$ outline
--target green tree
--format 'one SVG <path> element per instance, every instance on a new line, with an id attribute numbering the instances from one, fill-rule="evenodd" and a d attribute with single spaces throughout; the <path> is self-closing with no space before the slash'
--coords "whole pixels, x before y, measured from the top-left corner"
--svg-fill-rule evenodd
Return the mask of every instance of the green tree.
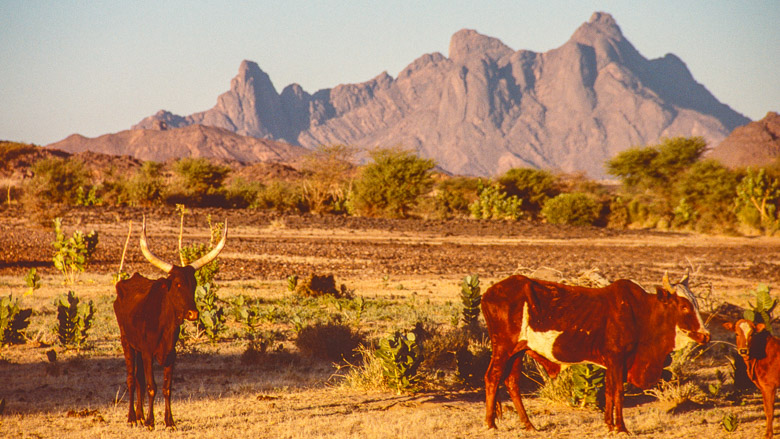
<path id="1" fill-rule="evenodd" d="M 498 178 L 498 183 L 501 185 L 503 192 L 510 196 L 515 196 L 522 200 L 522 209 L 530 213 L 535 216 L 540 212 L 542 207 L 547 200 L 561 193 L 558 187 L 558 180 L 553 174 L 548 171 L 529 168 L 513 168 L 508 171 L 502 176 Z"/>
<path id="2" fill-rule="evenodd" d="M 762 229 L 765 233 L 770 235 L 780 229 L 780 202 L 780 179 L 769 175 L 764 168 L 754 170 L 749 168 L 746 175 L 738 185 L 736 191 L 737 195 L 736 200 L 737 210 L 740 221 L 754 228 Z"/>
<path id="3" fill-rule="evenodd" d="M 685 172 L 699 160 L 706 149 L 706 143 L 702 137 L 676 137 L 663 140 L 661 144 L 629 149 L 617 155 L 606 163 L 608 173 L 621 179 L 627 198 L 637 197 L 649 201 L 648 212 L 669 224 L 674 216 L 674 210 L 680 202 L 675 187 Z"/>
<path id="4" fill-rule="evenodd" d="M 351 198 L 351 207 L 355 213 L 370 216 L 407 217 L 421 195 L 429 191 L 433 183 L 431 172 L 435 165 L 432 159 L 421 159 L 411 152 L 398 149 L 379 149 L 370 153 L 374 163 L 366 165 L 362 170 L 360 177 L 355 181 Z"/>
<path id="5" fill-rule="evenodd" d="M 496 184 L 483 185 L 480 181 L 478 199 L 469 205 L 469 209 L 473 218 L 478 219 L 508 219 L 515 220 L 519 218 L 521 214 L 521 208 L 523 201 L 515 196 L 509 196 L 500 189 L 500 185 Z"/>
<path id="6" fill-rule="evenodd" d="M 732 208 L 738 180 L 738 175 L 714 160 L 708 159 L 694 163 L 688 171 L 679 176 L 674 188 L 677 204 L 674 209 L 674 222 L 676 226 L 689 226 L 700 230 L 727 229 L 736 223 L 736 217 Z"/>

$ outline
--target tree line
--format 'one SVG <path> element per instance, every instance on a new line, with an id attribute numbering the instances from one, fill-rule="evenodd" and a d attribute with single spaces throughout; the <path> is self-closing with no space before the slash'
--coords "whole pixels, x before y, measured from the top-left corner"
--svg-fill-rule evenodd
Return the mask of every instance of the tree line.
<path id="1" fill-rule="evenodd" d="M 437 170 L 435 162 L 399 148 L 376 149 L 368 153 L 370 160 L 363 166 L 355 165 L 357 150 L 344 145 L 321 146 L 305 156 L 297 166 L 301 174 L 295 178 L 250 181 L 231 174 L 232 168 L 201 158 L 181 158 L 168 167 L 148 160 L 129 175 L 109 170 L 99 180 L 75 157 L 53 157 L 35 161 L 20 188 L 7 187 L 7 201 L 11 203 L 12 191 L 29 210 L 38 211 L 48 206 L 95 205 L 125 206 L 184 205 L 397 218 L 466 218 L 504 220 L 536 220 L 556 224 L 590 225 L 623 228 L 649 228 L 687 230 L 714 233 L 753 233 L 776 234 L 780 226 L 780 160 L 760 168 L 730 169 L 705 156 L 707 145 L 701 137 L 676 137 L 662 140 L 659 144 L 630 148 L 606 162 L 606 171 L 620 182 L 619 186 L 596 182 L 581 175 L 526 168 L 514 168 L 494 178 L 449 176 Z M 0 144 L 0 157 L 7 158 L 25 145 L 7 143 Z"/>

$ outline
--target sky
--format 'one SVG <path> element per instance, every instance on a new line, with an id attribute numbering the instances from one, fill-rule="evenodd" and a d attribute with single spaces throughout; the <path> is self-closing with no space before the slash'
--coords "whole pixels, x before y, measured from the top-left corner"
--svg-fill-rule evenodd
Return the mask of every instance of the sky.
<path id="1" fill-rule="evenodd" d="M 562 45 L 596 10 L 612 14 L 627 39 L 649 60 L 672 52 L 684 61 L 695 78 L 718 99 L 754 121 L 763 118 L 768 111 L 780 111 L 780 1 L 682 0 L 628 1 L 553 1 L 370 0 L 200 1 L 0 0 L 0 139 L 46 145 L 76 133 L 91 137 L 125 130 L 161 108 L 183 116 L 213 108 L 219 95 L 227 91 L 243 59 L 254 61 L 269 75 L 278 92 L 291 83 L 299 83 L 308 93 L 342 84 L 365 82 L 385 71 L 394 77 L 422 54 L 437 52 L 447 55 L 451 35 L 466 27 L 500 40 L 513 49 L 544 52 Z"/>

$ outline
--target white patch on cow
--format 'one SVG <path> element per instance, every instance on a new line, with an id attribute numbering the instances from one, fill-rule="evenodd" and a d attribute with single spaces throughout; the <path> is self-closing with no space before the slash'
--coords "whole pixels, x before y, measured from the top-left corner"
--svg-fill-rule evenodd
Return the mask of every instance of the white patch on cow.
<path id="1" fill-rule="evenodd" d="M 746 322 L 741 322 L 739 326 L 742 332 L 746 339 L 751 335 L 752 329 L 750 325 Z"/>
<path id="2" fill-rule="evenodd" d="M 526 302 L 523 309 L 522 324 L 519 340 L 526 341 L 529 348 L 537 353 L 554 362 L 559 362 L 553 354 L 553 346 L 557 338 L 563 332 L 552 330 L 541 332 L 534 331 L 529 324 L 529 318 L 528 305 Z"/>

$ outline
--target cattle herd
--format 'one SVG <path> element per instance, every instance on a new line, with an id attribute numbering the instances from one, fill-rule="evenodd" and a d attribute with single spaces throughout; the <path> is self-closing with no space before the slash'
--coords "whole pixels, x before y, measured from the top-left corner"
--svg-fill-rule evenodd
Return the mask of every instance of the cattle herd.
<path id="1" fill-rule="evenodd" d="M 583 362 L 600 365 L 606 369 L 604 418 L 608 429 L 615 432 L 628 432 L 623 419 L 623 385 L 626 381 L 641 389 L 649 388 L 660 380 L 667 355 L 691 340 L 701 344 L 709 343 L 710 335 L 702 320 L 696 299 L 689 288 L 687 274 L 678 283 L 671 283 L 666 275 L 652 293 L 631 280 L 619 280 L 603 288 L 590 288 L 566 285 L 514 275 L 491 286 L 483 295 L 481 306 L 490 337 L 492 355 L 485 377 L 486 425 L 494 429 L 496 416 L 501 414 L 497 396 L 498 385 L 503 381 L 524 427 L 529 430 L 535 429 L 524 409 L 519 387 L 523 355 L 529 355 L 554 378 L 564 366 Z M 198 320 L 198 312 L 194 298 L 196 285 L 195 272 L 216 258 L 225 245 L 227 238 L 227 224 L 220 242 L 207 254 L 183 268 L 163 261 L 148 250 L 145 219 L 139 245 L 148 262 L 166 273 L 167 277 L 151 280 L 136 273 L 130 278 L 117 283 L 114 307 L 126 363 L 129 398 L 128 423 L 154 427 L 153 405 L 157 389 L 152 370 L 154 360 L 164 368 L 163 394 L 165 401 L 165 427 L 175 429 L 170 403 L 172 376 L 180 325 L 186 320 Z M 749 376 L 762 391 L 766 419 L 766 437 L 771 437 L 775 393 L 780 384 L 780 340 L 770 335 L 763 325 L 740 319 L 737 323 L 724 323 L 725 328 L 736 333 L 738 351 L 747 366 Z M 148 415 L 144 416 L 144 401 L 147 396 L 149 401 Z"/>

